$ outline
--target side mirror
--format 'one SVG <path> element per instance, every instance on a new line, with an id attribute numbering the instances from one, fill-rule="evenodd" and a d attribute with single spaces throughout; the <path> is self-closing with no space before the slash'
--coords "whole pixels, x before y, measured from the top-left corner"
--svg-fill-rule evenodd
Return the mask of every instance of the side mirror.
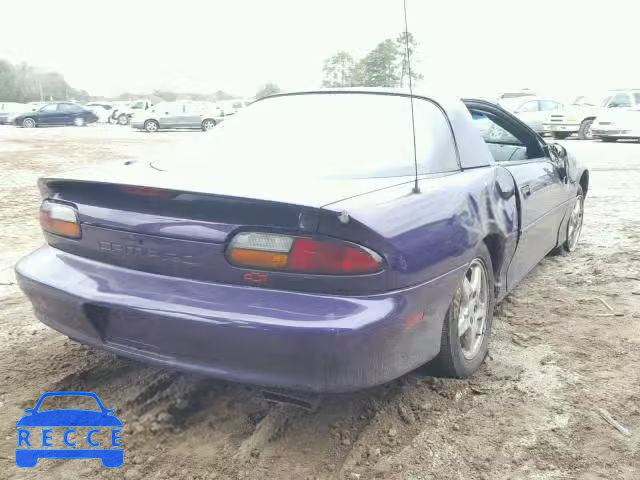
<path id="1" fill-rule="evenodd" d="M 551 152 L 555 157 L 562 158 L 566 158 L 567 156 L 567 152 L 565 148 L 565 147 L 558 143 L 554 143 L 549 146 Z"/>
<path id="2" fill-rule="evenodd" d="M 561 178 L 566 181 L 568 174 L 568 156 L 565 147 L 557 143 L 554 143 L 549 146 L 549 150 L 550 156 L 552 161 L 555 165 Z"/>

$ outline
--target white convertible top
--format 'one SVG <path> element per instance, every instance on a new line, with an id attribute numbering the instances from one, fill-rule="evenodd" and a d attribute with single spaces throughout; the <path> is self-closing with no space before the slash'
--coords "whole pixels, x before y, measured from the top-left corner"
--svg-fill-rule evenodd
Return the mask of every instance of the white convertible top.
<path id="1" fill-rule="evenodd" d="M 474 122 L 469 111 L 460 97 L 448 92 L 432 88 L 413 88 L 413 96 L 417 99 L 423 98 L 434 102 L 443 110 L 451 125 L 459 154 L 461 167 L 464 169 L 490 165 L 494 163 L 493 158 L 477 127 Z M 331 88 L 314 90 L 294 91 L 283 93 L 285 94 L 340 92 L 367 93 L 410 95 L 409 88 L 354 87 L 350 88 Z"/>

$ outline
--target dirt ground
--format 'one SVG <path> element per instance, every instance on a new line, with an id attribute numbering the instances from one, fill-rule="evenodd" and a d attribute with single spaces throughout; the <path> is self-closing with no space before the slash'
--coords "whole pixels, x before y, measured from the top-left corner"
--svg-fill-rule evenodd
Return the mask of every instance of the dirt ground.
<path id="1" fill-rule="evenodd" d="M 117 478 L 122 479 L 485 479 L 585 479 L 640 479 L 640 181 L 640 143 L 562 142 L 591 168 L 591 185 L 586 201 L 585 227 L 579 249 L 571 256 L 547 257 L 497 309 L 489 357 L 481 371 L 469 380 L 439 380 L 417 372 L 381 387 L 354 394 L 326 397 L 316 413 L 264 403 L 258 389 L 145 366 L 76 343 L 39 323 L 13 279 L 13 264 L 43 242 L 35 216 L 40 200 L 34 183 L 39 176 L 73 167 L 145 155 L 182 144 L 188 149 L 203 133 L 163 133 L 150 135 L 115 126 L 76 128 L 24 129 L 0 127 L 0 478 L 23 479 Z M 41 460 L 35 469 L 18 469 L 14 463 L 17 434 L 15 423 L 44 391 L 86 390 L 96 392 L 107 407 L 115 409 L 124 426 L 125 465 L 119 469 L 104 469 L 98 460 Z M 627 436 L 604 419 L 609 416 L 629 431 Z"/>

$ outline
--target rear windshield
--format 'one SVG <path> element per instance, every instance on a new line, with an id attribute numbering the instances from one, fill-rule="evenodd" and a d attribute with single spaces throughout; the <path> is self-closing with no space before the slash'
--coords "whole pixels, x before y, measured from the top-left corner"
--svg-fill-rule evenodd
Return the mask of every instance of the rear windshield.
<path id="1" fill-rule="evenodd" d="M 217 165 L 223 164 L 225 171 L 236 169 L 245 174 L 302 175 L 314 177 L 365 178 L 404 176 L 412 175 L 414 171 L 413 143 L 409 97 L 392 95 L 348 93 L 344 94 L 308 94 L 273 97 L 252 104 L 241 113 L 224 122 L 211 133 L 208 158 L 215 159 Z M 457 156 L 451 132 L 444 114 L 433 104 L 425 100 L 416 99 L 414 105 L 419 173 L 429 174 L 458 170 Z"/>

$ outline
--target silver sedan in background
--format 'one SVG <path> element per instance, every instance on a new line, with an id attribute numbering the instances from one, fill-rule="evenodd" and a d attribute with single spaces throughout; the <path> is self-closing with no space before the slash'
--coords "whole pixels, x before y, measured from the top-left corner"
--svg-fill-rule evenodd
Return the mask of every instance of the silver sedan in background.
<path id="1" fill-rule="evenodd" d="M 143 129 L 149 132 L 155 132 L 164 129 L 193 129 L 206 131 L 213 128 L 222 121 L 222 111 L 212 102 L 182 101 L 177 101 L 173 102 L 162 102 L 145 111 L 139 112 L 134 114 L 131 120 L 131 128 Z"/>
<path id="2" fill-rule="evenodd" d="M 501 99 L 498 103 L 504 108 L 510 111 L 535 131 L 541 134 L 544 133 L 543 124 L 551 113 L 560 110 L 565 107 L 560 101 L 547 98 L 524 96 L 526 97 L 509 98 Z"/>

